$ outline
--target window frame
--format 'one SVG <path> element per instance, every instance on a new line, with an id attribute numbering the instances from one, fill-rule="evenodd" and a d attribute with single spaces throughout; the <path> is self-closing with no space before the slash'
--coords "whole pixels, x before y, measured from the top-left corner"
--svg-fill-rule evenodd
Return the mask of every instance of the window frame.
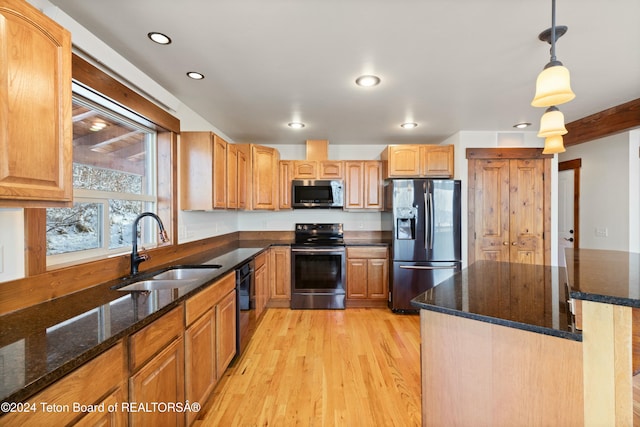
<path id="1" fill-rule="evenodd" d="M 119 105 L 125 113 L 134 114 L 157 129 L 156 154 L 157 160 L 156 167 L 157 213 L 162 220 L 171 240 L 161 246 L 149 251 L 155 253 L 174 253 L 176 242 L 174 237 L 177 226 L 177 166 L 174 162 L 177 158 L 177 139 L 180 132 L 180 120 L 139 93 L 128 87 L 74 52 L 72 56 L 72 79 L 89 91 L 97 93 Z M 100 256 L 96 259 L 89 259 L 71 265 L 59 264 L 47 266 L 46 259 L 46 210 L 42 208 L 24 208 L 25 246 L 30 249 L 25 252 L 25 279 L 34 276 L 49 272 L 53 273 L 61 268 L 65 268 L 65 274 L 83 274 L 87 264 L 92 262 L 105 263 L 106 267 L 99 266 L 105 271 L 95 276 L 96 283 L 125 275 L 128 271 L 128 254 L 108 257 Z M 69 291 L 77 290 L 76 286 L 72 284 L 68 286 Z M 60 289 L 59 292 L 68 293 Z"/>

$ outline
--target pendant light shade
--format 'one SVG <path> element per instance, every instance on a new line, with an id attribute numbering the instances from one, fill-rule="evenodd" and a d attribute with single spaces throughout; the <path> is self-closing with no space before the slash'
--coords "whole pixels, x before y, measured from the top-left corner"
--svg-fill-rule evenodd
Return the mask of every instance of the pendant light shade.
<path id="1" fill-rule="evenodd" d="M 542 152 L 544 154 L 552 154 L 565 152 L 566 150 L 563 143 L 563 135 L 555 135 L 545 138 L 544 148 Z"/>
<path id="2" fill-rule="evenodd" d="M 553 106 L 546 110 L 541 119 L 539 132 L 537 136 L 545 138 L 553 136 L 564 135 L 568 133 L 564 125 L 564 115 L 557 107 Z"/>
<path id="3" fill-rule="evenodd" d="M 561 64 L 558 60 L 554 63 L 549 63 L 542 72 L 538 75 L 536 83 L 536 92 L 531 105 L 535 107 L 546 107 L 563 104 L 570 101 L 576 97 L 570 86 L 570 74 L 568 69 Z"/>

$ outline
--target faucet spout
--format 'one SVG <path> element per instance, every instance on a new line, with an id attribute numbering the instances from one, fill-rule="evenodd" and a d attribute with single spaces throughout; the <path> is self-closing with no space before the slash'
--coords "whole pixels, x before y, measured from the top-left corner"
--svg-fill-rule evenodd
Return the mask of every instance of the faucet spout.
<path id="1" fill-rule="evenodd" d="M 138 273 L 138 268 L 140 263 L 148 259 L 148 255 L 144 254 L 140 255 L 137 248 L 137 240 L 138 242 L 137 232 L 138 224 L 141 219 L 148 216 L 153 218 L 158 223 L 160 240 L 164 243 L 169 241 L 168 235 L 160 218 L 155 214 L 151 212 L 143 212 L 137 216 L 133 223 L 132 230 L 132 241 L 131 264 L 130 272 L 132 276 Z"/>

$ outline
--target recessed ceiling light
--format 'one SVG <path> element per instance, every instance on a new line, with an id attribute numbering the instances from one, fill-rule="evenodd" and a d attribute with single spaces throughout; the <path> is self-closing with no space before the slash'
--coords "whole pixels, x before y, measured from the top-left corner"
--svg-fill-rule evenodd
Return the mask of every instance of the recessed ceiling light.
<path id="1" fill-rule="evenodd" d="M 94 132 L 100 131 L 101 130 L 107 127 L 107 124 L 103 122 L 93 122 L 89 129 Z"/>
<path id="2" fill-rule="evenodd" d="M 198 72 L 192 71 L 186 73 L 188 77 L 195 80 L 199 80 L 204 79 L 205 76 L 202 74 Z"/>
<path id="3" fill-rule="evenodd" d="M 288 123 L 288 126 L 293 129 L 300 129 L 305 127 L 305 124 L 300 122 L 292 122 Z"/>
<path id="4" fill-rule="evenodd" d="M 520 122 L 522 123 L 518 123 L 513 126 L 514 128 L 523 129 L 527 127 L 531 126 L 531 123 L 525 122 Z"/>
<path id="5" fill-rule="evenodd" d="M 148 32 L 148 37 L 153 41 L 159 44 L 166 45 L 170 44 L 172 42 L 170 38 L 164 34 L 157 32 L 150 32 L 149 34 Z"/>
<path id="6" fill-rule="evenodd" d="M 399 126 L 402 127 L 404 129 L 412 129 L 417 127 L 418 125 L 417 123 L 413 122 L 405 122 L 407 123 L 403 123 Z"/>
<path id="7" fill-rule="evenodd" d="M 358 77 L 355 81 L 357 85 L 364 87 L 372 87 L 378 85 L 381 81 L 379 77 L 372 75 L 365 75 Z"/>

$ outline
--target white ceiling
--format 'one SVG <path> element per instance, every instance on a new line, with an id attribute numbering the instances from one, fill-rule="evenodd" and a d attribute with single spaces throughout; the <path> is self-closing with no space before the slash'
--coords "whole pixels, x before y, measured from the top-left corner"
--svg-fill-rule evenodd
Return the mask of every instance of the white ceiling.
<path id="1" fill-rule="evenodd" d="M 270 144 L 300 143 L 307 139 L 329 139 L 332 144 L 436 143 L 461 130 L 513 131 L 513 124 L 524 121 L 531 122 L 535 131 L 543 110 L 530 106 L 537 74 L 549 60 L 549 45 L 538 40 L 538 33 L 551 26 L 551 0 L 124 0 L 49 0 L 233 140 Z M 576 99 L 560 107 L 568 122 L 640 97 L 640 0 L 557 0 L 557 25 L 568 25 L 568 32 L 557 42 L 557 56 L 570 70 Z M 376 88 L 358 88 L 353 82 L 358 75 L 371 73 L 380 76 L 383 82 Z M 167 46 L 156 45 L 146 37 L 152 30 L 170 35 L 174 43 Z M 207 76 L 202 82 L 188 79 L 184 73 L 195 70 Z M 297 119 L 307 124 L 303 130 L 290 130 L 286 124 Z M 398 127 L 404 121 L 416 121 L 420 126 L 410 131 Z"/>

